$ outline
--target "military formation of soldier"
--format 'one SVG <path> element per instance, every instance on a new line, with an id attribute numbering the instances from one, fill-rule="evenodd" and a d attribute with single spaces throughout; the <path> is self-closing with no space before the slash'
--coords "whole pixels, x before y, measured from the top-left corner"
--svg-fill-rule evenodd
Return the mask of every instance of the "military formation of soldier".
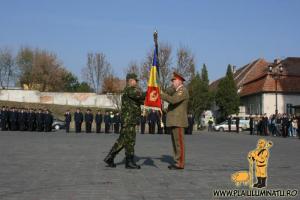
<path id="1" fill-rule="evenodd" d="M 0 113 L 1 117 L 0 116 L 1 122 L 1 130 L 4 131 L 10 130 L 11 131 L 29 131 L 48 132 L 52 131 L 53 117 L 53 116 L 49 110 L 45 109 L 19 108 L 14 107 L 8 108 L 10 107 L 3 106 Z"/>
<path id="2" fill-rule="evenodd" d="M 75 132 L 79 133 L 82 132 L 82 127 L 86 126 L 85 127 L 85 132 L 89 133 L 93 132 L 93 126 L 96 133 L 114 133 L 119 134 L 122 124 L 121 116 L 119 112 L 111 112 L 113 111 L 102 113 L 99 109 L 94 116 L 91 109 L 87 109 L 84 114 L 79 107 L 73 115 L 68 109 L 63 116 L 65 116 L 66 132 L 70 132 L 70 127 L 73 119 L 74 121 Z M 159 111 L 155 110 L 150 110 L 143 113 L 137 120 L 137 127 L 140 131 L 141 135 L 146 133 L 151 134 L 170 134 L 168 127 L 162 125 L 166 123 L 166 112 L 163 112 L 162 117 Z M 194 121 L 193 117 L 189 114 L 188 119 L 189 123 L 188 128 L 185 128 L 185 134 L 192 134 L 192 130 L 194 125 Z M 102 124 L 104 124 L 104 130 L 102 130 Z M 147 125 L 148 129 L 146 130 Z"/>
<path id="3" fill-rule="evenodd" d="M 121 124 L 121 120 L 120 115 L 117 111 L 116 113 L 110 112 L 105 112 L 105 114 L 104 114 L 99 110 L 98 109 L 95 115 L 94 115 L 91 109 L 87 109 L 85 113 L 82 112 L 80 108 L 77 108 L 75 112 L 72 114 L 69 109 L 65 112 L 64 116 L 65 118 L 66 132 L 70 132 L 70 127 L 73 120 L 74 122 L 74 128 L 76 133 L 78 133 L 82 132 L 82 128 L 84 124 L 85 128 L 85 133 L 89 133 L 93 132 L 93 126 L 95 126 L 95 132 L 98 133 L 102 133 L 102 123 L 104 122 L 105 126 L 104 129 L 104 133 L 119 133 Z"/>

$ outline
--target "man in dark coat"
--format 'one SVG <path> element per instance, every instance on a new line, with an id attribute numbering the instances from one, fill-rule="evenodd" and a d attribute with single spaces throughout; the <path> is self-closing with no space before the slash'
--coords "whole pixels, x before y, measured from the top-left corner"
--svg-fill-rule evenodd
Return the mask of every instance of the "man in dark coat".
<path id="1" fill-rule="evenodd" d="M 24 111 L 26 116 L 25 125 L 25 130 L 27 130 L 28 132 L 29 128 L 29 123 L 28 125 L 29 119 L 29 109 L 25 108 Z"/>
<path id="2" fill-rule="evenodd" d="M 238 116 L 236 116 L 235 121 L 236 128 L 236 132 L 239 133 L 239 129 L 240 119 Z"/>
<path id="3" fill-rule="evenodd" d="M 101 126 L 103 118 L 102 114 L 101 114 L 100 110 L 98 110 L 96 116 L 95 114 L 96 129 L 96 133 L 101 133 Z"/>
<path id="4" fill-rule="evenodd" d="M 151 110 L 149 114 L 148 115 L 148 120 L 149 134 L 154 134 L 155 132 L 155 128 L 156 120 L 157 118 L 154 110 Z"/>
<path id="5" fill-rule="evenodd" d="M 114 120 L 113 118 L 114 122 L 114 133 L 117 133 L 118 135 L 120 126 L 121 120 L 119 112 L 118 114 L 117 112 L 114 116 Z"/>
<path id="6" fill-rule="evenodd" d="M 72 116 L 71 115 L 70 110 L 67 110 L 64 115 L 65 117 L 66 131 L 68 134 L 70 129 L 70 124 L 72 120 Z"/>
<path id="7" fill-rule="evenodd" d="M 19 130 L 22 131 L 26 131 L 26 130 L 27 114 L 24 108 L 22 108 L 20 112 L 18 114 Z"/>
<path id="8" fill-rule="evenodd" d="M 141 134 L 144 134 L 145 132 L 146 117 L 145 114 L 142 114 L 140 118 L 140 124 Z"/>
<path id="9" fill-rule="evenodd" d="M 2 131 L 6 131 L 8 126 L 7 127 L 8 119 L 8 111 L 7 111 L 5 106 L 3 106 L 1 112 L 1 127 Z"/>
<path id="10" fill-rule="evenodd" d="M 192 114 L 188 114 L 188 127 L 185 129 L 185 131 L 186 129 L 185 134 L 187 134 L 191 135 L 193 131 L 194 122 L 194 118 Z"/>
<path id="11" fill-rule="evenodd" d="M 43 109 L 39 109 L 36 115 L 36 128 L 37 126 L 36 130 L 40 132 L 44 131 L 44 114 L 42 110 Z"/>
<path id="12" fill-rule="evenodd" d="M 283 137 L 287 137 L 288 135 L 289 120 L 286 114 L 284 114 L 282 120 L 282 135 Z"/>
<path id="13" fill-rule="evenodd" d="M 86 133 L 91 133 L 93 118 L 93 114 L 92 114 L 90 109 L 87 109 L 87 112 L 85 114 L 85 121 L 86 129 Z"/>
<path id="14" fill-rule="evenodd" d="M 44 122 L 45 132 L 50 132 L 52 131 L 53 117 L 49 110 L 48 109 L 45 111 L 44 118 Z"/>
<path id="15" fill-rule="evenodd" d="M 265 113 L 262 119 L 262 123 L 263 133 L 266 137 L 268 134 L 268 118 L 266 114 L 267 113 Z"/>
<path id="16" fill-rule="evenodd" d="M 254 119 L 252 115 L 250 115 L 249 122 L 250 131 L 250 135 L 253 135 L 254 121 Z"/>
<path id="17" fill-rule="evenodd" d="M 28 127 L 28 131 L 34 131 L 35 126 L 33 125 L 35 125 L 36 115 L 33 109 L 30 108 L 29 111 L 27 120 L 28 122 L 27 121 Z"/>
<path id="18" fill-rule="evenodd" d="M 81 131 L 81 127 L 83 120 L 83 115 L 79 108 L 77 108 L 76 112 L 74 114 L 75 127 L 76 133 L 80 133 Z"/>
<path id="19" fill-rule="evenodd" d="M 109 133 L 110 127 L 110 122 L 111 124 L 109 112 L 105 112 L 104 118 L 105 128 L 105 133 Z"/>

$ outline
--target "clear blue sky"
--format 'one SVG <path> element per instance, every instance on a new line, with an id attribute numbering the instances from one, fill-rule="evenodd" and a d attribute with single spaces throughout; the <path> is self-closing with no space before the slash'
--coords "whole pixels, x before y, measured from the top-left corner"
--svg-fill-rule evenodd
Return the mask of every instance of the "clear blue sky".
<path id="1" fill-rule="evenodd" d="M 152 33 L 156 28 L 159 33 L 159 40 L 170 43 L 175 51 L 181 45 L 188 46 L 195 55 L 198 71 L 205 62 L 206 63 L 211 81 L 223 76 L 229 63 L 240 67 L 258 58 L 263 57 L 270 61 L 277 57 L 282 58 L 290 56 L 300 56 L 300 1 L 294 0 L 253 0 L 249 1 L 237 0 L 208 0 L 204 1 L 196 0 L 154 0 L 150 1 L 134 0 L 115 1 L 85 0 L 68 1 L 58 0 L 0 0 L 0 47 L 9 47 L 16 51 L 22 46 L 36 47 L 54 52 L 67 68 L 80 77 L 81 70 L 85 65 L 87 52 L 104 52 L 112 65 L 115 74 L 121 77 L 124 75 L 124 70 L 132 60 L 140 62 L 153 45 Z"/>

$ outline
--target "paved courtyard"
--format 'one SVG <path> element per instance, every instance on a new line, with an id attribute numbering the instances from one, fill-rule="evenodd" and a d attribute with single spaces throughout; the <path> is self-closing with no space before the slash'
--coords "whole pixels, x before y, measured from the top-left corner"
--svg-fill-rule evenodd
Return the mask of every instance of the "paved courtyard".
<path id="1" fill-rule="evenodd" d="M 124 168 L 124 150 L 116 157 L 117 169 L 106 168 L 103 160 L 118 135 L 114 134 L 77 134 L 73 133 L 67 134 L 61 131 L 52 133 L 6 132 L 0 132 L 0 199 L 40 200 L 45 199 L 61 200 L 94 199 L 100 200 L 105 199 L 127 200 L 142 199 L 216 199 L 213 195 L 214 189 L 236 189 L 235 185 L 231 182 L 230 177 L 232 173 L 242 170 L 248 170 L 248 163 L 246 159 L 248 152 L 256 147 L 258 136 L 251 136 L 244 133 L 240 134 L 232 133 L 210 133 L 204 132 L 185 136 L 186 152 L 186 169 L 181 171 L 171 171 L 166 168 L 172 160 L 171 140 L 169 135 L 137 135 L 136 153 L 137 159 L 142 168 L 141 170 L 128 170 Z M 274 142 L 269 161 L 269 175 L 268 188 L 293 189 L 300 189 L 300 140 L 293 138 L 283 138 L 265 137 Z M 293 199 L 300 199 L 299 195 Z"/>

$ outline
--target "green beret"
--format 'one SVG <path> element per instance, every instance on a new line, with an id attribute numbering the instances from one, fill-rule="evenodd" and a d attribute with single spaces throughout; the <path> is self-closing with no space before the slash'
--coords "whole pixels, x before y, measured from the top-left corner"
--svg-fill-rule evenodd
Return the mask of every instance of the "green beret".
<path id="1" fill-rule="evenodd" d="M 138 78 L 136 74 L 134 73 L 128 73 L 126 77 L 127 82 L 129 79 L 133 79 L 137 81 L 138 81 Z"/>

